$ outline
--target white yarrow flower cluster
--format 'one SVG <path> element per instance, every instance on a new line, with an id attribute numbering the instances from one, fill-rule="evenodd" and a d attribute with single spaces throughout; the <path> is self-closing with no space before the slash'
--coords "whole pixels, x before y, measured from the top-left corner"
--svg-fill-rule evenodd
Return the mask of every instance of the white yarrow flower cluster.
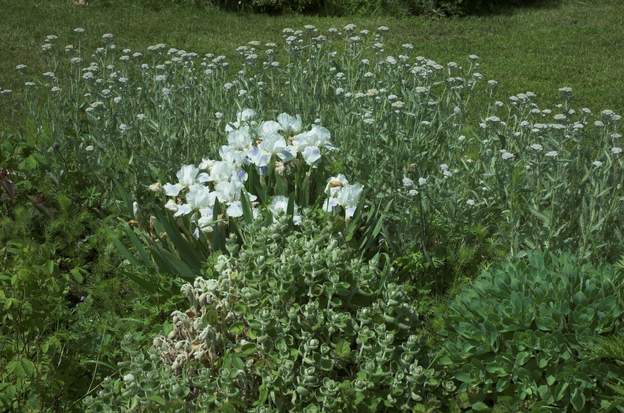
<path id="1" fill-rule="evenodd" d="M 514 154 L 509 152 L 506 150 L 501 150 L 501 158 L 504 160 L 509 160 L 514 158 L 515 156 Z"/>

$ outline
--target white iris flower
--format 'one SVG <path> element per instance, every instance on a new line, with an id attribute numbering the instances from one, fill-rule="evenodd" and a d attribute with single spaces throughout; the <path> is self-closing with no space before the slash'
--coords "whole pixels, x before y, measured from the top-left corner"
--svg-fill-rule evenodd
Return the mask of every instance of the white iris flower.
<path id="1" fill-rule="evenodd" d="M 267 207 L 273 216 L 275 218 L 288 212 L 288 208 L 289 198 L 285 196 L 280 195 L 272 197 L 271 204 Z M 293 223 L 298 226 L 301 222 L 302 218 L 299 214 L 297 205 L 295 204 L 294 206 Z"/>
<path id="2" fill-rule="evenodd" d="M 180 192 L 183 188 L 182 186 L 178 184 L 174 184 L 166 183 L 162 187 L 166 195 L 166 196 L 173 197 L 177 197 Z"/>
<path id="3" fill-rule="evenodd" d="M 323 207 L 326 212 L 333 212 L 335 207 L 340 206 L 344 208 L 345 212 L 345 218 L 350 219 L 355 213 L 360 196 L 363 190 L 363 186 L 360 184 L 350 184 L 344 175 L 340 174 L 340 175 L 330 178 L 326 187 L 326 193 L 328 194 L 328 198 L 324 203 Z"/>
<path id="4" fill-rule="evenodd" d="M 251 134 L 249 127 L 241 127 L 241 128 L 233 130 L 229 133 L 227 138 L 228 142 L 228 146 L 232 149 L 242 151 L 248 150 L 252 143 Z"/>
<path id="5" fill-rule="evenodd" d="M 319 125 L 314 125 L 311 130 L 296 135 L 293 139 L 293 145 L 297 152 L 301 152 L 307 165 L 313 165 L 320 157 L 320 148 L 327 148 L 331 149 L 333 148 L 330 143 L 331 136 L 329 130 Z"/>
<path id="6" fill-rule="evenodd" d="M 180 185 L 181 185 L 185 188 L 189 187 L 194 184 L 199 173 L 199 169 L 193 165 L 184 165 L 176 174 Z"/>
<path id="7" fill-rule="evenodd" d="M 241 194 L 245 193 L 249 200 L 254 218 L 261 215 L 256 207 L 257 195 L 245 192 L 245 183 L 248 178 L 245 166 L 254 165 L 262 175 L 266 172 L 274 156 L 280 158 L 276 162 L 276 171 L 283 175 L 285 170 L 284 164 L 294 159 L 300 154 L 307 165 L 314 165 L 320 160 L 322 149 L 332 149 L 330 131 L 316 123 L 308 131 L 302 132 L 302 120 L 300 115 L 292 116 L 286 113 L 279 114 L 276 120 L 258 122 L 254 121 L 257 113 L 249 108 L 237 113 L 236 122 L 226 125 L 227 143 L 219 148 L 220 161 L 204 158 L 199 165 L 183 165 L 176 174 L 178 182 L 162 184 L 162 190 L 169 199 L 164 206 L 177 217 L 190 215 L 191 222 L 196 225 L 194 233 L 197 238 L 203 232 L 212 232 L 214 224 L 214 206 L 217 201 L 224 206 L 227 217 L 238 218 L 244 215 Z M 344 208 L 346 220 L 354 216 L 363 187 L 359 184 L 350 184 L 343 174 L 329 179 L 326 189 L 328 197 L 324 204 L 324 210 L 332 212 L 336 206 Z M 287 196 L 279 195 L 273 197 L 267 207 L 274 217 L 287 213 L 289 201 Z M 298 225 L 302 220 L 298 207 L 294 205 L 293 222 Z M 414 185 L 413 181 L 405 177 L 404 184 Z"/>
<path id="8" fill-rule="evenodd" d="M 256 112 L 252 109 L 247 108 L 237 113 L 237 121 L 233 123 L 225 125 L 225 131 L 229 133 L 233 130 L 240 128 L 244 123 L 248 123 L 252 121 L 256 116 Z"/>
<path id="9" fill-rule="evenodd" d="M 213 228 L 212 227 L 213 222 L 214 224 L 213 218 L 214 212 L 212 208 L 201 208 L 200 211 L 200 217 L 197 222 L 197 223 L 202 232 L 211 232 Z"/>
<path id="10" fill-rule="evenodd" d="M 302 120 L 300 115 L 292 116 L 286 113 L 282 113 L 277 116 L 277 121 L 280 125 L 283 132 L 288 135 L 292 135 L 298 133 L 302 130 Z"/>
<path id="11" fill-rule="evenodd" d="M 281 126 L 278 122 L 274 121 L 265 121 L 260 124 L 260 125 L 258 129 L 258 132 L 261 138 L 264 139 L 268 136 L 271 135 L 277 134 L 282 128 Z"/>
<path id="12" fill-rule="evenodd" d="M 237 218 L 242 216 L 243 212 L 242 205 L 240 201 L 235 201 L 230 203 L 226 211 L 227 215 L 230 217 Z"/>
<path id="13" fill-rule="evenodd" d="M 203 208 L 212 207 L 214 206 L 215 201 L 217 194 L 213 192 L 207 187 L 203 185 L 198 184 L 192 186 L 186 196 L 187 203 L 195 210 L 199 210 Z"/>

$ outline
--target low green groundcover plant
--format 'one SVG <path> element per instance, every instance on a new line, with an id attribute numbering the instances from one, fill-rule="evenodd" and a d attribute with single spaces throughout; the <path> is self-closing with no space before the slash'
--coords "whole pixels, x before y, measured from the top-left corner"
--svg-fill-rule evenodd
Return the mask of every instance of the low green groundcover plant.
<path id="1" fill-rule="evenodd" d="M 476 412 L 494 406 L 500 411 L 622 411 L 624 399 L 617 400 L 610 387 L 624 372 L 621 364 L 592 350 L 603 338 L 619 331 L 623 327 L 624 301 L 622 296 L 624 275 L 607 266 L 597 267 L 581 263 L 570 255 L 555 256 L 534 253 L 522 261 L 513 261 L 500 268 L 486 271 L 451 302 L 443 332 L 446 336 L 439 364 L 447 365 L 458 385 L 460 395 Z"/>
<path id="2" fill-rule="evenodd" d="M 220 255 L 206 277 L 181 287 L 191 306 L 187 310 L 173 312 L 173 328 L 167 336 L 156 337 L 150 354 L 131 354 L 132 361 L 122 372 L 123 378 L 106 381 L 97 397 L 87 399 L 85 406 L 92 411 L 144 411 L 185 409 L 211 411 L 254 411 L 258 412 L 297 411 L 412 411 L 437 405 L 428 387 L 438 388 L 435 371 L 427 368 L 422 325 L 414 287 L 399 283 L 388 269 L 380 269 L 378 260 L 363 261 L 346 246 L 322 217 L 314 219 L 304 217 L 298 229 L 287 235 L 290 224 L 283 219 L 268 227 L 257 224 L 247 228 L 248 241 L 240 247 L 232 242 L 230 255 Z"/>

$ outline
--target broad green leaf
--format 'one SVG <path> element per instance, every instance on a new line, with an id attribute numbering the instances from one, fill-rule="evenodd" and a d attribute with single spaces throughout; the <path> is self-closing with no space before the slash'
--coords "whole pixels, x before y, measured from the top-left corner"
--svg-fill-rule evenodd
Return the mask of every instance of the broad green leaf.
<path id="1" fill-rule="evenodd" d="M 246 191 L 244 189 L 242 190 L 241 191 L 241 201 L 243 212 L 243 217 L 244 221 L 248 224 L 251 224 L 253 221 L 253 216 L 252 207 L 248 196 Z"/>
<path id="2" fill-rule="evenodd" d="M 582 389 L 577 387 L 572 392 L 570 401 L 573 407 L 576 411 L 581 411 L 585 406 L 586 399 Z"/>
<path id="3" fill-rule="evenodd" d="M 341 358 L 345 359 L 350 357 L 351 352 L 350 343 L 343 339 L 340 339 L 336 344 L 335 350 L 338 357 Z"/>
<path id="4" fill-rule="evenodd" d="M 489 405 L 488 407 L 484 402 L 479 402 L 473 403 L 471 407 L 472 409 L 473 410 L 477 412 L 489 411 L 490 409 Z"/>
<path id="5" fill-rule="evenodd" d="M 25 358 L 18 358 L 10 361 L 6 366 L 6 371 L 10 374 L 14 375 L 18 379 L 22 379 L 29 378 L 33 376 L 36 370 L 33 362 Z"/>

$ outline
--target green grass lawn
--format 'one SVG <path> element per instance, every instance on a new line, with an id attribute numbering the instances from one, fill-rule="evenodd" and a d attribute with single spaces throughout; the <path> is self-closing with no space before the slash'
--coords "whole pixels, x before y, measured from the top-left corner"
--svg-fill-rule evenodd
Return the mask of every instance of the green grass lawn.
<path id="1" fill-rule="evenodd" d="M 21 82 L 14 68 L 19 63 L 27 64 L 31 70 L 41 69 L 39 46 L 45 34 L 69 35 L 75 26 L 87 28 L 87 43 L 97 44 L 102 33 L 113 32 L 120 46 L 140 49 L 158 42 L 198 52 L 213 52 L 232 55 L 234 48 L 250 40 L 271 41 L 279 40 L 283 27 L 300 27 L 304 24 L 314 24 L 321 29 L 353 22 L 362 27 L 375 27 L 382 24 L 390 26 L 393 34 L 389 36 L 387 52 L 409 41 L 415 45 L 417 53 L 441 62 L 463 59 L 472 52 L 482 57 L 482 70 L 486 78 L 500 81 L 503 96 L 529 90 L 541 96 L 543 102 L 550 102 L 556 97 L 559 86 L 570 86 L 574 89 L 578 104 L 597 110 L 608 108 L 621 112 L 624 105 L 624 0 L 579 1 L 569 0 L 548 7 L 520 8 L 506 14 L 450 19 L 434 19 L 426 17 L 395 18 L 383 17 L 361 18 L 330 18 L 299 16 L 236 15 L 216 10 L 203 10 L 190 6 L 145 7 L 132 1 L 110 0 L 91 0 L 91 5 L 83 8 L 72 6 L 70 0 L 0 0 L 1 15 L 0 32 L 0 88 L 18 89 Z M 17 118 L 11 104 L 4 103 L 0 111 L 0 122 L 13 123 Z"/>

